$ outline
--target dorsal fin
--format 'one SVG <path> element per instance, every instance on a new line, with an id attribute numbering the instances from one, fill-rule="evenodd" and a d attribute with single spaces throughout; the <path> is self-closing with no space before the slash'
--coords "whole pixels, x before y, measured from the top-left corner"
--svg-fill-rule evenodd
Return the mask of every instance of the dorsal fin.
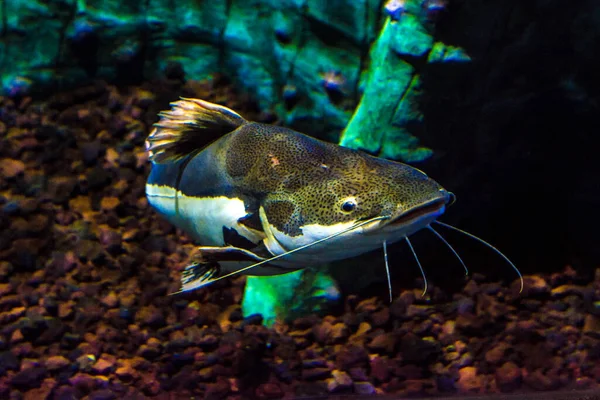
<path id="1" fill-rule="evenodd" d="M 149 154 L 149 161 L 157 163 L 177 161 L 201 149 L 222 136 L 236 129 L 247 122 L 243 117 L 228 108 L 198 99 L 182 98 L 178 101 L 171 103 L 171 110 L 159 112 L 160 120 L 156 123 L 146 142 L 146 148 Z"/>

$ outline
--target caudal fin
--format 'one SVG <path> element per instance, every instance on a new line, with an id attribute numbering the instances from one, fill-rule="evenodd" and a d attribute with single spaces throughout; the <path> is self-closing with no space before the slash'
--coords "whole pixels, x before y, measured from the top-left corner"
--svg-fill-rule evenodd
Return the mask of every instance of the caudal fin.
<path id="1" fill-rule="evenodd" d="M 231 109 L 198 99 L 182 98 L 178 101 L 171 103 L 172 109 L 159 113 L 160 119 L 154 126 L 155 127 L 147 138 L 146 147 L 151 162 L 158 163 L 178 161 L 188 155 L 201 149 L 213 141 L 245 124 L 246 120 Z"/>

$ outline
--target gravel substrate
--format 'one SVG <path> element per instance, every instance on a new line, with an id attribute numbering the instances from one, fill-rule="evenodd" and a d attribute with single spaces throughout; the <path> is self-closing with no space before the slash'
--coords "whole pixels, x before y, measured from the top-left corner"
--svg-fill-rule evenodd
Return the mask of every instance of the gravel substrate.
<path id="1" fill-rule="evenodd" d="M 507 285 L 487 281 L 484 276 L 474 275 L 458 293 L 447 293 L 434 286 L 423 299 L 420 288 L 403 290 L 390 305 L 386 294 L 376 298 L 347 295 L 340 313 L 323 317 L 310 316 L 267 330 L 256 317 L 242 318 L 240 307 L 244 277 L 228 280 L 184 296 L 167 296 L 178 289 L 179 273 L 194 245 L 149 208 L 143 189 L 149 168 L 143 144 L 150 125 L 177 95 L 198 97 L 230 106 L 251 119 L 271 120 L 238 96 L 226 84 L 157 82 L 143 87 L 120 89 L 100 83 L 38 103 L 28 98 L 0 100 L 0 398 L 23 399 L 98 399 L 159 397 L 248 398 L 289 398 L 338 394 L 390 394 L 413 397 L 428 396 L 593 389 L 600 387 L 600 269 L 586 282 L 568 267 L 560 274 L 525 276 L 525 292 L 518 294 L 518 282 Z"/>

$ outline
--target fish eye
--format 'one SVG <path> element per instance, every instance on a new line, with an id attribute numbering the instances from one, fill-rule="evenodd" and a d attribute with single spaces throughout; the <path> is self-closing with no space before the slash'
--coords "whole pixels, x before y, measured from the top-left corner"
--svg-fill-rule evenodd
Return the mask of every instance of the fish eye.
<path id="1" fill-rule="evenodd" d="M 355 210 L 357 206 L 357 203 L 355 199 L 353 198 L 349 198 L 344 201 L 341 206 L 341 210 L 344 212 L 349 213 Z"/>

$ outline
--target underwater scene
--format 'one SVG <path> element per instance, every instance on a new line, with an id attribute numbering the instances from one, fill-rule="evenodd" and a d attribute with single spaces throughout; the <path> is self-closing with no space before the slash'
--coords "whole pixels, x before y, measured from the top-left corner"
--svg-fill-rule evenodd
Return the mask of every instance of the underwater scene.
<path id="1" fill-rule="evenodd" d="M 521 0 L 0 0 L 0 399 L 383 399 L 600 399 L 600 174 L 597 138 L 600 128 L 600 8 L 598 1 Z"/>

